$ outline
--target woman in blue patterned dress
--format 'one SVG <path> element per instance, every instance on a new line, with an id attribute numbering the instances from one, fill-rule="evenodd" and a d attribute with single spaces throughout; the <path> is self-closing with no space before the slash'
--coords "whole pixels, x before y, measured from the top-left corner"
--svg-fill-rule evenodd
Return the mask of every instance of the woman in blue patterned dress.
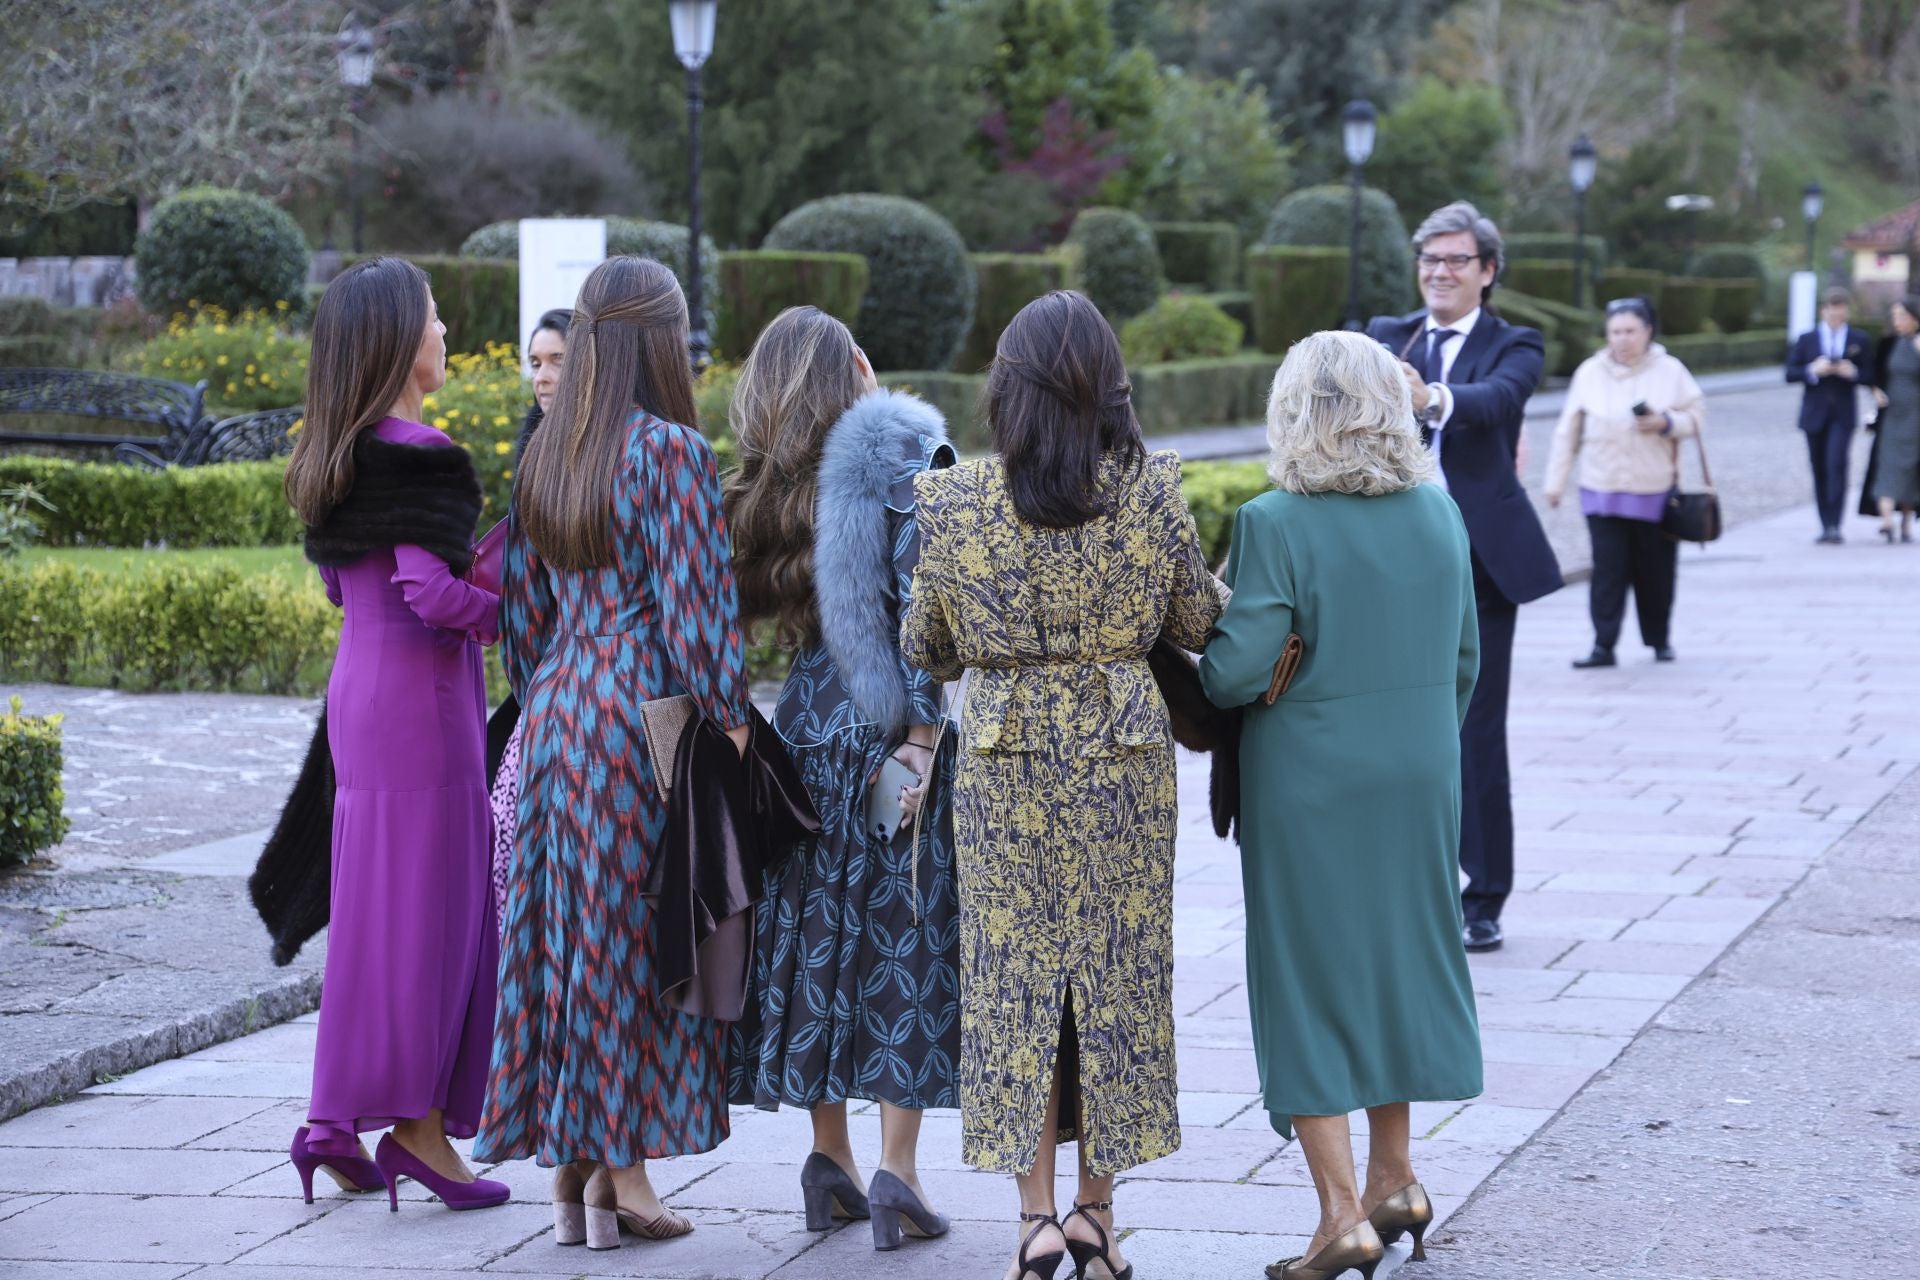
<path id="1" fill-rule="evenodd" d="M 753 998 L 729 1048 L 733 1101 L 773 1108 L 784 1103 L 809 1110 L 815 1139 L 801 1176 L 809 1228 L 825 1230 L 835 1215 L 872 1218 L 876 1248 L 894 1249 L 906 1232 L 940 1236 L 948 1221 L 930 1209 L 917 1176 L 916 1149 L 922 1109 L 957 1106 L 954 1071 L 959 1042 L 957 888 L 950 813 L 952 740 L 936 745 L 942 713 L 940 684 L 903 663 L 898 625 L 917 554 L 912 478 L 954 460 L 939 413 L 913 396 L 877 389 L 870 365 L 845 325 L 812 306 L 781 312 L 757 340 L 731 402 L 742 467 L 727 483 L 726 501 L 745 616 L 773 618 L 783 645 L 798 650 L 774 716 L 823 823 L 820 834 L 772 870 L 757 913 Z M 847 1099 L 876 1100 L 881 1105 L 882 1157 L 863 1195 L 847 1131 Z M 900 796 L 898 834 L 888 841 L 867 827 L 869 791 L 890 756 L 922 780 Z"/>
<path id="2" fill-rule="evenodd" d="M 583 286 L 554 408 L 528 447 L 517 478 L 502 637 L 511 684 L 524 708 L 517 841 L 508 893 L 492 1066 L 475 1158 L 492 1161 L 532 1157 L 555 1169 L 556 1241 L 617 1245 L 613 1221 L 651 1239 L 686 1233 L 692 1224 L 660 1203 L 646 1177 L 645 1160 L 708 1151 L 728 1136 L 723 1023 L 669 1009 L 655 997 L 652 911 L 640 893 L 667 822 L 643 739 L 640 703 L 668 694 L 690 693 L 704 715 L 744 747 L 749 714 L 741 637 L 714 457 L 697 430 L 687 358 L 687 305 L 671 272 L 651 260 L 619 256 L 599 265 Z M 526 591 L 552 606 L 528 609 Z"/>

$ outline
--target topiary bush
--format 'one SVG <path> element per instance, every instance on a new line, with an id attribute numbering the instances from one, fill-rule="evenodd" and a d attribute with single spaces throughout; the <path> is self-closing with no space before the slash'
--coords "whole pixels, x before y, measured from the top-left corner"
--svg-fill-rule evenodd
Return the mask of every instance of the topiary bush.
<path id="1" fill-rule="evenodd" d="M 1256 352 L 1215 359 L 1202 359 L 1143 365 L 1128 369 L 1133 383 L 1133 402 L 1144 433 L 1159 435 L 1212 426 L 1262 422 L 1279 358 Z"/>
<path id="2" fill-rule="evenodd" d="M 1570 233 L 1548 232 L 1515 232 L 1503 236 L 1506 255 L 1510 262 L 1523 259 L 1561 261 L 1571 265 L 1575 257 L 1577 238 Z M 1607 270 L 1608 244 L 1605 236 L 1590 234 L 1585 237 L 1585 263 L 1587 279 L 1592 280 L 1601 276 Z"/>
<path id="3" fill-rule="evenodd" d="M 1714 281 L 1683 277 L 1669 277 L 1664 280 L 1661 295 L 1661 328 L 1664 333 L 1681 336 L 1703 333 L 1712 312 Z"/>
<path id="4" fill-rule="evenodd" d="M 236 314 L 249 309 L 273 309 L 277 303 L 303 305 L 310 252 L 297 223 L 289 214 L 258 196 L 210 187 L 194 187 L 159 203 L 135 244 L 140 302 L 148 311 L 165 317 L 206 304 Z"/>
<path id="5" fill-rule="evenodd" d="M 1095 207 L 1080 211 L 1066 240 L 1078 250 L 1080 287 L 1115 327 L 1152 306 L 1166 288 L 1160 253 L 1149 225 L 1137 215 L 1122 209 Z"/>
<path id="6" fill-rule="evenodd" d="M 1709 314 L 1715 325 L 1722 334 L 1737 334 L 1749 328 L 1760 293 L 1759 285 L 1754 279 L 1744 277 L 1736 279 L 1715 279 L 1710 284 Z"/>
<path id="7" fill-rule="evenodd" d="M 1162 297 L 1155 305 L 1125 323 L 1119 335 L 1124 359 L 1128 366 L 1233 356 L 1239 352 L 1244 334 L 1243 326 L 1224 312 L 1217 304 L 1198 294 L 1172 293 Z"/>
<path id="8" fill-rule="evenodd" d="M 1609 269 L 1600 279 L 1594 299 L 1601 304 L 1620 298 L 1639 297 L 1651 302 L 1659 310 L 1663 285 L 1666 278 L 1662 272 L 1649 269 L 1615 267 Z"/>
<path id="9" fill-rule="evenodd" d="M 1195 523 L 1200 543 L 1209 562 L 1216 565 L 1223 563 L 1229 550 L 1234 517 L 1242 505 L 1268 490 L 1271 486 L 1263 461 L 1233 462 L 1202 461 L 1181 463 L 1182 492 Z M 1264 417 L 1264 400 L 1260 412 Z"/>
<path id="10" fill-rule="evenodd" d="M 487 259 L 451 256 L 409 256 L 409 260 L 428 273 L 440 320 L 447 326 L 446 342 L 449 353 L 484 353 L 490 345 L 517 346 L 519 339 L 519 270 L 517 258 Z M 369 256 L 343 255 L 343 267 Z"/>
<path id="11" fill-rule="evenodd" d="M 1230 317 L 1241 324 L 1243 335 L 1243 346 L 1253 345 L 1254 323 L 1253 294 L 1244 290 L 1233 291 L 1211 292 L 1198 295 L 1212 302 Z"/>
<path id="12" fill-rule="evenodd" d="M 1687 275 L 1691 277 L 1724 280 L 1750 280 L 1754 286 L 1756 303 L 1766 287 L 1768 278 L 1765 262 L 1759 252 L 1747 245 L 1731 244 L 1718 244 L 1703 247 L 1693 255 L 1688 264 Z"/>
<path id="13" fill-rule="evenodd" d="M 869 274 L 865 259 L 855 254 L 764 251 L 720 254 L 717 287 L 719 326 L 716 332 L 716 348 L 729 359 L 743 359 L 767 324 L 785 308 L 810 304 L 856 329 L 861 300 L 867 290 Z"/>
<path id="14" fill-rule="evenodd" d="M 1572 306 L 1573 296 L 1574 270 L 1572 262 L 1549 259 L 1509 259 L 1501 278 L 1501 286 L 1534 297 Z"/>
<path id="15" fill-rule="evenodd" d="M 978 288 L 973 320 L 955 366 L 960 372 L 973 373 L 984 369 L 996 353 L 998 338 L 1012 318 L 1027 304 L 1049 292 L 1067 287 L 1069 262 L 1063 254 L 973 254 Z"/>
<path id="16" fill-rule="evenodd" d="M 1348 280 L 1348 251 L 1326 247 L 1261 246 L 1247 252 L 1247 266 L 1256 341 L 1261 351 L 1281 355 L 1296 341 L 1314 332 L 1339 326 Z"/>
<path id="17" fill-rule="evenodd" d="M 11 697 L 8 710 L 0 716 L 0 866 L 29 861 L 35 854 L 58 845 L 71 825 L 64 815 L 62 716 L 29 717 L 22 714 L 22 697 Z"/>
<path id="18" fill-rule="evenodd" d="M 1369 188 L 1362 192 L 1359 297 L 1362 319 L 1384 314 L 1397 314 L 1410 309 L 1414 295 L 1413 253 L 1407 229 L 1391 199 L 1382 192 Z M 1326 185 L 1302 189 L 1283 199 L 1275 209 L 1260 243 L 1264 245 L 1331 247 L 1345 249 L 1350 243 L 1351 190 L 1344 185 Z M 1343 279 L 1341 295 L 1344 309 L 1345 283 Z"/>
<path id="19" fill-rule="evenodd" d="M 977 282 L 963 241 L 948 221 L 921 203 L 897 196 L 854 194 L 814 200 L 786 214 L 769 232 L 762 247 L 773 250 L 854 253 L 866 259 L 869 276 L 854 332 L 876 369 L 944 369 L 952 362 L 966 336 L 975 308 Z"/>
<path id="20" fill-rule="evenodd" d="M 176 548 L 277 545 L 298 541 L 302 529 L 283 495 L 285 461 L 237 462 L 151 471 L 120 464 L 77 463 L 53 457 L 13 455 L 0 458 L 0 489 L 31 485 L 52 507 L 32 512 L 40 525 L 40 542 L 47 546 L 139 547 L 161 543 Z"/>
<path id="21" fill-rule="evenodd" d="M 1150 224 L 1167 278 L 1172 282 L 1209 291 L 1227 291 L 1238 284 L 1241 253 L 1238 228 L 1231 222 L 1154 222 Z"/>

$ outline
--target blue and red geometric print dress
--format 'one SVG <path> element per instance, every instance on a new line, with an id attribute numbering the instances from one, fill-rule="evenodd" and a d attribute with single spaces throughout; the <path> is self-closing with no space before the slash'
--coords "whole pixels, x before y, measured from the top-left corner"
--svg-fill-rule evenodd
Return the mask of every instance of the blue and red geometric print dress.
<path id="1" fill-rule="evenodd" d="M 517 526 L 509 530 L 501 636 L 510 684 L 523 706 L 518 826 L 501 951 L 499 1000 L 487 1101 L 473 1152 L 481 1162 L 533 1157 L 544 1167 L 581 1158 L 626 1168 L 642 1160 L 709 1151 L 728 1136 L 723 1023 L 665 1008 L 656 1000 L 650 908 L 640 893 L 667 822 L 643 738 L 639 704 L 667 694 L 690 693 L 708 718 L 725 729 L 746 724 L 749 704 L 736 592 L 714 456 L 698 432 L 636 410 L 629 423 L 626 455 L 613 487 L 614 565 L 579 572 L 548 568 Z"/>

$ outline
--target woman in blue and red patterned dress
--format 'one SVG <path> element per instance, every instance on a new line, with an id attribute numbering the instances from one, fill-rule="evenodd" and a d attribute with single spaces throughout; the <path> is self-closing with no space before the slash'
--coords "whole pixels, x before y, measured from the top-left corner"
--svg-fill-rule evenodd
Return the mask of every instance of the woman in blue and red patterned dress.
<path id="1" fill-rule="evenodd" d="M 613 1221 L 648 1239 L 684 1234 L 692 1224 L 660 1203 L 646 1176 L 645 1160 L 708 1151 L 728 1136 L 723 1023 L 670 1009 L 655 998 L 652 910 L 640 893 L 667 822 L 643 738 L 640 703 L 669 694 L 690 693 L 705 716 L 744 747 L 749 708 L 740 625 L 714 456 L 694 427 L 686 303 L 671 272 L 651 260 L 619 256 L 596 267 L 582 288 L 553 410 L 526 450 L 517 479 L 506 581 L 551 601 L 550 609 L 505 599 L 503 636 L 510 682 L 523 707 L 517 842 L 508 892 L 491 1076 L 475 1157 L 486 1162 L 529 1157 L 555 1168 L 556 1242 L 617 1245 Z"/>

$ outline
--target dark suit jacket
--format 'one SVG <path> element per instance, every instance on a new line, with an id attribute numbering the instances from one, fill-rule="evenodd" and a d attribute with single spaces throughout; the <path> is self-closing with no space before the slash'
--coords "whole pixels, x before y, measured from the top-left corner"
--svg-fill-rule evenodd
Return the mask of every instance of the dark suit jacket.
<path id="1" fill-rule="evenodd" d="M 1812 432 L 1836 425 L 1851 432 L 1858 424 L 1856 386 L 1874 384 L 1874 354 L 1865 332 L 1849 325 L 1845 335 L 1845 357 L 1856 365 L 1858 378 L 1850 380 L 1834 375 L 1824 376 L 1805 387 L 1799 419 L 1800 430 Z M 1822 356 L 1820 327 L 1797 338 L 1791 347 L 1785 375 L 1789 382 L 1809 384 L 1809 365 Z"/>
<path id="2" fill-rule="evenodd" d="M 1473 552 L 1502 594 L 1517 605 L 1541 598 L 1564 585 L 1557 560 L 1515 469 L 1526 401 L 1540 383 L 1544 364 L 1544 342 L 1538 330 L 1510 324 L 1484 309 L 1457 356 L 1447 382 L 1455 405 L 1441 437 L 1441 461 L 1449 491 L 1462 513 Z M 1401 317 L 1375 317 L 1366 331 L 1399 358 L 1416 359 L 1423 349 L 1412 340 L 1425 329 L 1427 314 L 1424 310 Z"/>

